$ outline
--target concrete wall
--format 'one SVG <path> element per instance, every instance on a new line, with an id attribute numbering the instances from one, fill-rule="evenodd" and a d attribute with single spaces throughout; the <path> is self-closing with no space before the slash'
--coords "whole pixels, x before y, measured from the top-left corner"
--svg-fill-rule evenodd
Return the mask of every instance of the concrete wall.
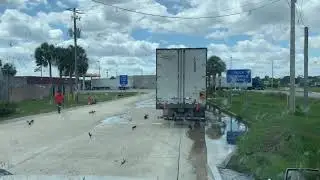
<path id="1" fill-rule="evenodd" d="M 15 87 L 11 89 L 10 96 L 10 101 L 14 102 L 18 102 L 24 100 L 37 99 L 41 99 L 45 97 L 48 97 L 50 92 L 50 85 L 26 85 L 22 87 Z"/>
<path id="2" fill-rule="evenodd" d="M 0 69 L 0 101 L 6 101 L 8 99 L 7 82 L 5 79 L 5 77 L 3 75 L 1 68 Z"/>
<path id="3" fill-rule="evenodd" d="M 9 81 L 9 89 L 5 83 L 3 86 L 1 84 L 0 89 L 0 90 L 4 88 L 1 88 L 1 87 L 5 87 L 4 89 L 7 90 L 7 88 L 10 92 L 6 91 L 7 98 L 8 94 L 9 94 L 9 100 L 13 102 L 18 102 L 24 100 L 37 99 L 41 99 L 50 95 L 50 89 L 51 85 L 47 81 L 48 77 L 42 77 L 44 78 L 38 77 L 11 77 Z M 65 84 L 65 92 L 68 93 L 70 92 L 69 84 L 67 84 L 69 79 L 65 79 L 61 82 L 58 77 L 53 79 L 53 83 Z M 41 84 L 36 84 L 39 83 Z M 58 85 L 53 85 L 56 86 Z"/>

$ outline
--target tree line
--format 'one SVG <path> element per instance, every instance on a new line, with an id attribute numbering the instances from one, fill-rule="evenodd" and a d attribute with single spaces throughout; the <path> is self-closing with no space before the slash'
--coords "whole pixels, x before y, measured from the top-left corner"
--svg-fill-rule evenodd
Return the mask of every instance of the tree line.
<path id="1" fill-rule="evenodd" d="M 5 63 L 2 67 L 2 62 L 0 59 L 0 67 L 2 72 L 4 76 L 15 76 L 17 72 L 16 67 L 15 68 L 14 64 L 10 63 Z"/>
<path id="2" fill-rule="evenodd" d="M 38 67 L 49 67 L 49 75 L 52 83 L 52 68 L 53 66 L 58 68 L 60 78 L 62 78 L 62 76 L 66 76 L 70 78 L 70 90 L 72 93 L 72 81 L 71 79 L 73 75 L 74 77 L 75 71 L 75 48 L 72 44 L 67 47 L 61 47 L 55 46 L 46 42 L 45 42 L 35 49 L 34 55 L 35 59 L 35 62 Z M 85 49 L 80 46 L 77 46 L 77 62 L 78 60 L 77 69 L 77 73 L 81 76 L 85 75 L 89 67 L 88 60 L 89 62 Z"/>

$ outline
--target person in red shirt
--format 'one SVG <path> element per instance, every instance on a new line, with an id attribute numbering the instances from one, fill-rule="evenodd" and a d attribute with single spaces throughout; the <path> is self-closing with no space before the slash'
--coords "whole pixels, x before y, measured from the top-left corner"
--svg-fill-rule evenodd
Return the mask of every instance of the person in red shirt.
<path id="1" fill-rule="evenodd" d="M 64 101 L 64 96 L 59 89 L 58 91 L 55 95 L 55 102 L 57 105 L 58 109 L 58 113 L 60 113 L 61 109 L 61 106 Z"/>

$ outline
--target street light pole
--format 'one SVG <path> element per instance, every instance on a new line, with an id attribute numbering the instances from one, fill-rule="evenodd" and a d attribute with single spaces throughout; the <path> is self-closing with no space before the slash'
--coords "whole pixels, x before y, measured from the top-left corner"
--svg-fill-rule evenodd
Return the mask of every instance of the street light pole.
<path id="1" fill-rule="evenodd" d="M 100 60 L 98 60 L 99 66 L 99 80 L 101 77 L 101 73 Z"/>
<path id="2" fill-rule="evenodd" d="M 308 35 L 309 37 L 308 27 L 305 27 L 304 30 L 305 30 L 304 35 L 304 107 L 306 111 L 308 107 L 308 85 L 309 87 L 308 80 Z"/>
<path id="3" fill-rule="evenodd" d="M 274 61 L 272 58 L 272 74 L 271 87 L 273 90 L 274 76 L 274 70 L 273 72 L 274 68 Z"/>

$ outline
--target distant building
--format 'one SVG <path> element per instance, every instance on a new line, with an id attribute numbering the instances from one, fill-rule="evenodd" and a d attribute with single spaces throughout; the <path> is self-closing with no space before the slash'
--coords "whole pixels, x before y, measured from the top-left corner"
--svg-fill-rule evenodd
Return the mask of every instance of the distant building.
<path id="1" fill-rule="evenodd" d="M 133 77 L 132 75 L 133 81 L 133 88 L 140 89 L 156 89 L 156 75 L 134 75 Z"/>
<path id="2" fill-rule="evenodd" d="M 135 75 L 133 76 L 128 76 L 128 83 L 126 86 L 127 88 L 144 89 L 155 89 L 156 87 L 156 75 Z M 120 83 L 120 79 L 118 75 L 117 77 L 111 78 L 92 79 L 91 81 L 91 85 L 92 89 L 119 89 L 119 87 L 121 87 Z"/>

